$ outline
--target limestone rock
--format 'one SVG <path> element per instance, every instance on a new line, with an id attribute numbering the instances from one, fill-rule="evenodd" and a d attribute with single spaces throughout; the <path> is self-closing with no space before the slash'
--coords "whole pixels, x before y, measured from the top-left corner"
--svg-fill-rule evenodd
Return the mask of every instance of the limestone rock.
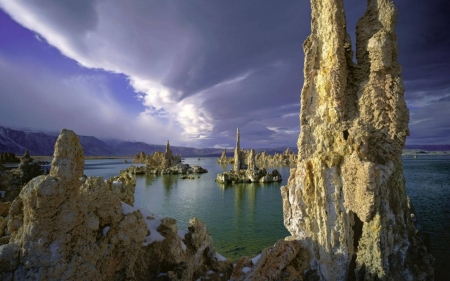
<path id="1" fill-rule="evenodd" d="M 225 184 L 230 183 L 253 183 L 258 182 L 262 183 L 281 182 L 282 180 L 281 176 L 277 170 L 273 170 L 271 173 L 267 172 L 265 168 L 260 169 L 258 168 L 254 170 L 238 170 L 240 171 L 230 170 L 229 172 L 219 173 L 216 178 L 216 182 Z"/>
<path id="2" fill-rule="evenodd" d="M 20 163 L 17 168 L 13 169 L 3 170 L 0 167 L 0 202 L 12 202 L 19 194 L 24 185 L 28 182 L 35 177 L 43 174 L 43 171 L 41 167 L 38 163 L 33 162 L 33 158 L 30 157 L 28 150 L 27 149 L 24 155 L 20 160 L 19 159 Z"/>
<path id="3" fill-rule="evenodd" d="M 84 158 L 78 138 L 72 131 L 63 130 L 55 145 L 55 152 L 51 175 L 35 177 L 22 190 L 19 196 L 12 204 L 9 211 L 8 232 L 10 236 L 8 244 L 0 246 L 0 260 L 5 261 L 5 266 L 0 268 L 0 275 L 4 278 L 13 274 L 16 280 L 32 279 L 41 280 L 73 279 L 98 280 L 117 278 L 122 279 L 134 277 L 133 268 L 137 253 L 140 249 L 148 231 L 140 212 L 123 215 L 119 196 L 111 192 L 103 179 L 92 177 L 86 179 L 82 177 Z"/>
<path id="4" fill-rule="evenodd" d="M 234 162 L 234 157 L 232 158 L 227 157 L 226 153 L 227 153 L 225 148 L 224 151 L 222 153 L 220 158 L 218 159 L 217 159 L 216 163 L 221 164 L 235 163 Z"/>
<path id="5" fill-rule="evenodd" d="M 166 169 L 171 167 L 181 162 L 181 156 L 177 154 L 174 155 L 170 147 L 169 141 L 167 141 L 166 148 L 165 152 L 157 151 L 152 154 L 153 155 L 148 155 L 143 152 L 138 153 L 134 156 L 133 163 L 140 163 L 145 164 L 150 169 Z"/>
<path id="6" fill-rule="evenodd" d="M 176 220 L 171 218 L 166 218 L 161 220 L 158 230 L 164 238 L 164 240 L 155 242 L 143 247 L 137 260 L 135 267 L 137 280 L 152 280 L 162 273 L 172 277 L 172 280 L 195 280 L 202 276 L 206 276 L 208 271 L 221 272 L 225 281 L 230 274 L 233 268 L 231 262 L 218 260 L 212 239 L 206 227 L 206 225 L 196 218 L 191 219 L 189 223 L 188 232 L 179 231 L 176 225 Z"/>
<path id="7" fill-rule="evenodd" d="M 233 167 L 234 171 L 238 171 L 241 169 L 246 169 L 245 163 L 244 160 L 245 159 L 244 154 L 241 150 L 240 147 L 240 135 L 239 128 L 237 128 L 236 142 L 236 146 L 234 152 L 234 163 Z"/>
<path id="8" fill-rule="evenodd" d="M 9 152 L 0 152 L 0 164 L 11 163 L 18 163 L 21 161 L 16 157 L 15 153 Z"/>
<path id="9" fill-rule="evenodd" d="M 268 154 L 267 152 L 263 151 L 259 153 L 254 152 L 254 160 L 255 164 L 261 167 L 271 167 L 281 165 L 296 165 L 298 157 L 293 151 L 288 148 L 282 153 L 276 153 L 273 155 Z M 225 150 L 219 159 L 217 159 L 216 163 L 223 164 L 235 164 L 235 157 L 229 157 L 231 158 L 226 157 Z M 244 164 L 248 165 L 250 151 L 241 149 L 240 151 L 241 157 L 245 160 Z"/>
<path id="10" fill-rule="evenodd" d="M 139 166 L 141 167 L 132 166 L 124 170 L 120 173 L 142 174 L 162 174 L 160 175 L 169 174 L 195 174 L 206 173 L 209 171 L 200 166 L 196 165 L 191 166 L 188 164 L 179 163 L 167 168 L 162 168 L 162 166 L 155 167 L 153 166 Z"/>
<path id="11" fill-rule="evenodd" d="M 147 280 L 157 278 L 159 274 L 164 274 L 175 280 L 192 280 L 201 277 L 214 276 L 221 280 L 228 280 L 232 270 L 231 262 L 219 259 L 205 224 L 196 219 L 190 221 L 188 232 L 179 231 L 173 218 L 160 218 L 150 212 L 130 206 L 122 201 L 133 203 L 135 181 L 132 175 L 125 173 L 106 181 L 101 177 L 83 177 L 84 156 L 78 138 L 74 132 L 63 129 L 55 145 L 55 153 L 50 175 L 42 175 L 32 179 L 12 202 L 0 202 L 0 263 L 0 280 L 85 280 Z M 216 275 L 209 275 L 213 270 Z"/>
<path id="12" fill-rule="evenodd" d="M 60 134 L 57 140 L 55 145 L 55 149 L 53 157 L 52 164 L 50 171 L 50 176 L 59 178 L 61 181 L 76 180 L 83 176 L 84 166 L 84 158 L 83 149 L 80 143 L 78 136 L 74 132 L 69 130 L 63 129 Z"/>
<path id="13" fill-rule="evenodd" d="M 281 176 L 277 170 L 275 170 L 271 173 L 268 173 L 265 168 L 259 169 L 256 165 L 256 154 L 253 148 L 247 153 L 243 150 L 240 149 L 240 133 L 238 128 L 237 130 L 236 145 L 234 157 L 234 163 L 233 168 L 228 172 L 218 174 L 216 178 L 216 182 L 223 183 L 242 183 L 259 182 L 264 183 L 277 182 L 281 182 L 282 180 Z M 221 160 L 225 161 L 226 156 Z"/>
<path id="14" fill-rule="evenodd" d="M 295 240 L 306 242 L 303 247 L 308 250 L 311 258 L 307 271 L 316 273 L 318 280 L 426 280 L 433 275 L 433 259 L 417 236 L 407 205 L 405 182 L 402 169 L 401 154 L 408 131 L 409 114 L 406 105 L 400 67 L 397 60 L 397 42 L 395 32 L 397 12 L 392 2 L 388 0 L 369 0 L 366 12 L 358 22 L 356 36 L 356 56 L 358 63 L 353 63 L 350 38 L 346 30 L 343 0 L 312 0 L 312 32 L 304 44 L 305 57 L 304 82 L 301 98 L 301 131 L 298 143 L 299 157 L 296 170 L 292 170 L 288 185 L 282 188 L 284 223 Z"/>
<path id="15" fill-rule="evenodd" d="M 134 202 L 134 198 L 136 183 L 134 176 L 131 173 L 125 172 L 117 176 L 111 177 L 107 182 L 109 189 L 114 193 L 118 195 L 121 201 L 133 207 Z"/>

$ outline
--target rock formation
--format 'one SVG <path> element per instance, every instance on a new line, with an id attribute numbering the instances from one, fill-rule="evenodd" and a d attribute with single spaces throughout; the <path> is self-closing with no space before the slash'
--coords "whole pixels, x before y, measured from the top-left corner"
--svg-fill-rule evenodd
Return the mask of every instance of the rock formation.
<path id="1" fill-rule="evenodd" d="M 264 151 L 259 153 L 255 153 L 255 163 L 259 166 L 264 167 L 268 167 L 282 165 L 296 165 L 298 156 L 291 150 L 288 148 L 282 153 L 275 153 L 273 156 Z M 215 162 L 221 164 L 235 164 L 235 157 L 226 157 L 226 154 L 223 152 L 220 158 Z M 241 157 L 245 160 L 244 164 L 248 164 L 247 162 L 250 151 L 241 149 Z"/>
<path id="2" fill-rule="evenodd" d="M 110 178 L 107 182 L 108 187 L 113 193 L 118 195 L 121 201 L 133 207 L 134 201 L 134 197 L 135 191 L 136 181 L 132 174 L 128 172 L 122 172 L 119 176 L 115 176 Z"/>
<path id="3" fill-rule="evenodd" d="M 234 153 L 234 163 L 233 168 L 228 172 L 221 173 L 217 175 L 216 182 L 221 183 L 246 183 L 257 182 L 264 183 L 277 182 L 281 182 L 282 180 L 280 173 L 276 170 L 274 170 L 270 173 L 265 170 L 264 168 L 260 169 L 256 166 L 255 156 L 256 154 L 253 148 L 248 152 L 250 153 L 245 153 L 245 151 L 240 149 L 240 138 L 239 127 L 237 131 L 236 147 Z"/>
<path id="4" fill-rule="evenodd" d="M 264 257 L 241 279 L 332 280 L 429 280 L 433 274 L 433 257 L 428 254 L 414 227 L 408 207 L 401 158 L 402 151 L 408 131 L 409 114 L 406 105 L 400 67 L 397 60 L 397 42 L 395 32 L 397 12 L 392 2 L 388 0 L 368 0 L 367 10 L 357 24 L 356 39 L 356 56 L 358 63 L 353 63 L 350 38 L 347 34 L 343 0 L 311 0 L 312 12 L 312 32 L 304 44 L 305 57 L 304 82 L 301 98 L 301 131 L 298 143 L 299 157 L 296 168 L 292 170 L 287 186 L 282 187 L 284 223 L 292 236 L 266 250 Z"/>
<path id="5" fill-rule="evenodd" d="M 234 162 L 234 158 L 228 158 L 226 155 L 226 149 L 224 149 L 224 151 L 222 153 L 220 158 L 218 159 L 217 159 L 216 163 L 221 164 L 235 163 Z"/>
<path id="6" fill-rule="evenodd" d="M 246 169 L 246 166 L 244 160 L 244 154 L 242 150 L 241 152 L 240 145 L 240 135 L 239 128 L 237 128 L 236 142 L 236 146 L 234 152 L 234 162 L 233 169 L 234 171 L 238 171 L 242 169 Z"/>
<path id="7" fill-rule="evenodd" d="M 0 152 L 0 164 L 11 163 L 17 163 L 21 161 L 16 157 L 15 153 L 9 152 Z"/>
<path id="8" fill-rule="evenodd" d="M 128 172 L 134 174 L 162 174 L 160 175 L 169 174 L 193 174 L 206 173 L 209 171 L 200 166 L 196 165 L 191 166 L 188 164 L 179 163 L 175 165 L 167 168 L 156 167 L 142 166 L 131 166 L 125 170 L 120 172 Z"/>
<path id="9" fill-rule="evenodd" d="M 188 164 L 181 164 L 181 155 L 173 155 L 173 154 L 170 148 L 169 141 L 167 141 L 165 153 L 159 152 L 155 152 L 151 155 L 148 155 L 143 152 L 136 154 L 134 158 L 133 163 L 143 163 L 147 165 L 144 167 L 140 167 L 132 166 L 122 172 L 129 172 L 133 174 L 186 174 L 207 173 L 207 170 L 197 165 L 193 165 L 192 167 Z"/>
<path id="10" fill-rule="evenodd" d="M 0 169 L 0 201 L 9 202 L 18 196 L 23 186 L 29 181 L 33 178 L 44 173 L 39 163 L 34 163 L 27 150 L 24 155 L 20 160 L 20 163 L 17 168 L 11 169 Z"/>
<path id="11" fill-rule="evenodd" d="M 293 165 L 297 163 L 297 156 L 293 151 L 288 148 L 282 153 L 275 153 L 274 155 L 270 155 L 265 152 L 262 152 L 255 155 L 255 161 L 258 165 L 263 166 L 289 165 Z"/>
<path id="12" fill-rule="evenodd" d="M 134 156 L 133 163 L 140 163 L 145 164 L 149 167 L 153 169 L 157 168 L 161 169 L 165 169 L 173 166 L 181 162 L 181 156 L 177 154 L 174 155 L 170 148 L 169 141 L 167 141 L 166 146 L 165 152 L 156 151 L 152 155 L 148 155 L 144 152 L 140 152 Z"/>
<path id="13" fill-rule="evenodd" d="M 175 280 L 191 280 L 206 276 L 207 272 L 214 271 L 218 281 L 221 277 L 228 278 L 232 270 L 232 264 L 216 253 L 212 240 L 205 225 L 196 218 L 190 220 L 188 231 L 178 231 L 175 220 L 171 218 L 161 218 L 147 211 L 132 207 L 122 202 L 121 198 L 132 203 L 129 194 L 120 189 L 125 185 L 135 185 L 128 175 L 122 175 L 105 182 L 102 177 L 83 177 L 84 163 L 83 149 L 75 132 L 63 129 L 56 143 L 50 174 L 36 177 L 27 184 L 13 202 L 0 203 L 0 280 L 153 280 L 160 276 L 166 276 Z"/>

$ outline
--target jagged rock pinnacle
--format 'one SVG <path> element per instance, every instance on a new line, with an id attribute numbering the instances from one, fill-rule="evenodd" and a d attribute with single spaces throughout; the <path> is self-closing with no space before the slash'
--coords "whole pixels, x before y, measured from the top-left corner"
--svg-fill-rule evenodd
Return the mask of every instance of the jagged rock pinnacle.
<path id="1" fill-rule="evenodd" d="M 397 45 L 395 31 L 397 12 L 392 2 L 388 0 L 369 0 L 366 12 L 358 22 L 356 36 L 356 52 L 357 64 L 353 63 L 350 37 L 347 33 L 343 0 L 311 0 L 312 12 L 312 32 L 305 42 L 304 84 L 301 96 L 301 131 L 298 142 L 299 158 L 295 172 L 291 176 L 287 186 L 282 187 L 282 193 L 285 225 L 292 235 L 289 240 L 301 241 L 303 250 L 309 252 L 311 266 L 304 269 L 322 280 L 391 280 L 399 278 L 403 280 L 424 280 L 433 274 L 432 263 L 433 259 L 417 237 L 407 205 L 406 191 L 402 168 L 401 154 L 408 131 L 409 114 L 403 95 L 404 91 L 400 67 L 397 60 Z"/>
<path id="2" fill-rule="evenodd" d="M 83 174 L 84 168 L 84 158 L 83 149 L 80 143 L 78 136 L 73 131 L 69 130 L 63 129 L 60 134 L 55 144 L 55 149 L 52 162 L 50 173 L 51 176 L 59 178 L 60 180 L 69 181 L 75 180 L 80 178 Z"/>

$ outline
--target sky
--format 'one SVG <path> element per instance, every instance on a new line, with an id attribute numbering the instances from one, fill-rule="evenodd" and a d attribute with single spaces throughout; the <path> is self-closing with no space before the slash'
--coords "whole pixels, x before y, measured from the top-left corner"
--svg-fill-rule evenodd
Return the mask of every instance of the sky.
<path id="1" fill-rule="evenodd" d="M 299 133 L 300 94 L 303 83 L 303 42 L 310 33 L 310 2 L 305 0 L 246 0 L 209 1 L 199 0 L 144 0 L 122 1 L 90 0 L 65 1 L 49 0 L 0 0 L 0 126 L 56 133 L 63 128 L 71 129 L 81 135 L 162 144 L 169 138 L 172 145 L 199 147 L 234 147 L 236 128 L 240 127 L 242 147 L 265 147 L 296 146 Z M 399 46 L 399 61 L 402 66 L 406 100 L 410 113 L 410 134 L 406 144 L 450 144 L 450 3 L 446 0 L 394 0 L 399 12 L 397 31 Z M 346 0 L 345 5 L 348 31 L 354 44 L 355 23 L 364 13 L 366 1 Z"/>

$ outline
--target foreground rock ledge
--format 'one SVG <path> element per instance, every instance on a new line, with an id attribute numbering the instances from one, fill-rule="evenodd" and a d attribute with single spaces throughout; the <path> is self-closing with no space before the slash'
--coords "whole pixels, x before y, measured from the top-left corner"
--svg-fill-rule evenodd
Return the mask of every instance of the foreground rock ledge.
<path id="1" fill-rule="evenodd" d="M 159 276 L 182 280 L 193 280 L 205 275 L 211 269 L 217 276 L 218 281 L 231 275 L 232 264 L 216 253 L 212 240 L 205 225 L 196 218 L 190 220 L 188 231 L 179 231 L 173 218 L 160 218 L 152 213 L 129 206 L 134 200 L 134 196 L 125 190 L 133 185 L 134 181 L 125 174 L 107 181 L 100 177 L 83 177 L 84 155 L 77 135 L 72 131 L 63 129 L 57 141 L 50 174 L 32 179 L 22 190 L 19 196 L 10 204 L 0 206 L 0 215 L 5 216 L 5 208 L 9 209 L 6 231 L 0 239 L 0 280 L 153 280 Z M 122 197 L 128 204 L 121 202 Z"/>

